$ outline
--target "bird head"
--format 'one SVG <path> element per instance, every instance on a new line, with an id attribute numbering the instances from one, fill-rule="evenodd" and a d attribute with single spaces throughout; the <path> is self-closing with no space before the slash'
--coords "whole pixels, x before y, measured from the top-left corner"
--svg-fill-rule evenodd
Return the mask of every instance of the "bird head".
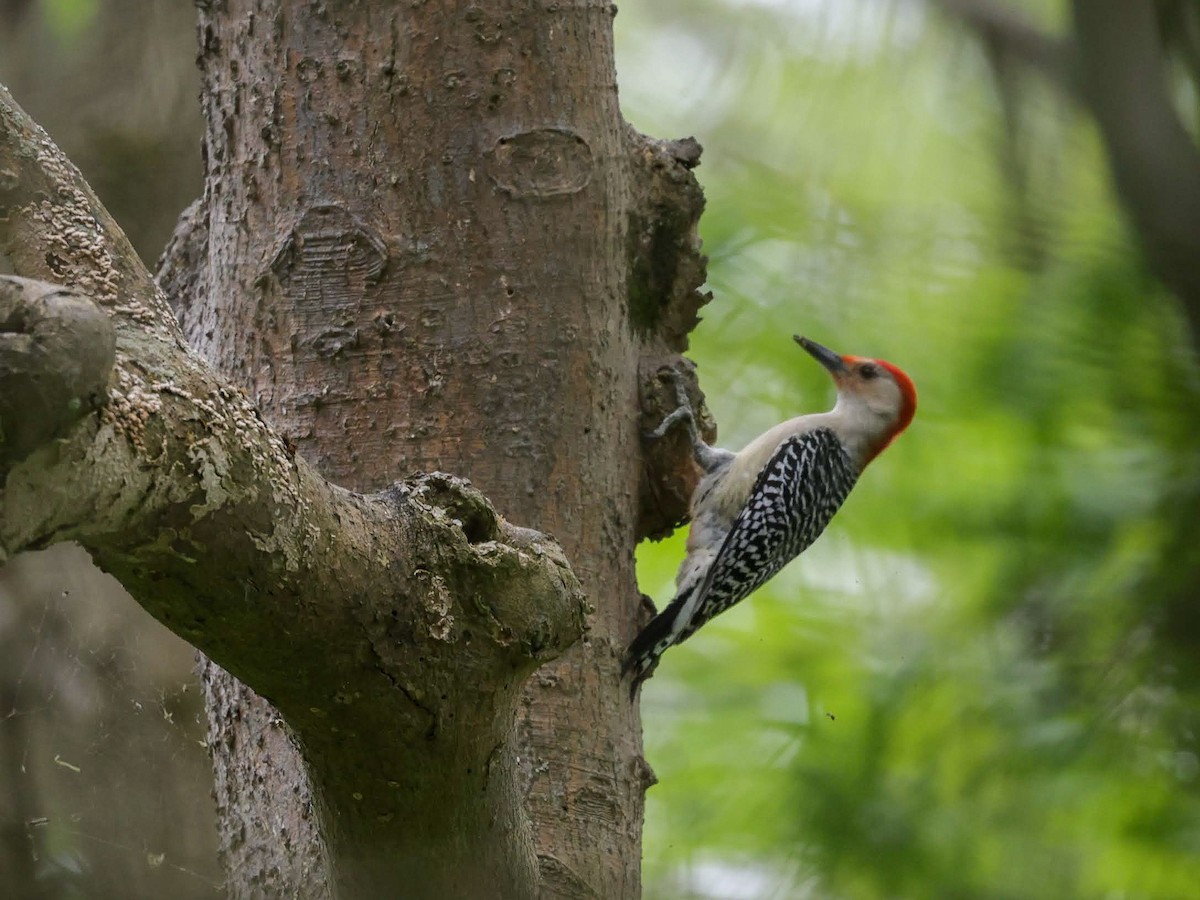
<path id="1" fill-rule="evenodd" d="M 795 341 L 828 370 L 837 386 L 838 398 L 833 414 L 839 418 L 839 436 L 847 446 L 853 446 L 861 452 L 861 465 L 865 466 L 888 446 L 911 422 L 915 413 L 917 400 L 915 386 L 907 374 L 893 364 L 882 360 L 839 354 L 807 338 L 794 336 Z"/>

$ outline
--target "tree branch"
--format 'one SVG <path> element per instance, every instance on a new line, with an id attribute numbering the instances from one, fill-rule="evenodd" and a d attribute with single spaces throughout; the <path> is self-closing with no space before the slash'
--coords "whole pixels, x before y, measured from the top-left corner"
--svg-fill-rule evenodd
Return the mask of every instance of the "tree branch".
<path id="1" fill-rule="evenodd" d="M 527 674 L 575 642 L 585 627 L 581 588 L 554 541 L 509 524 L 466 482 L 441 473 L 418 477 L 368 496 L 329 485 L 270 428 L 242 392 L 230 386 L 184 345 L 170 310 L 119 229 L 57 147 L 0 88 L 0 244 L 22 274 L 65 278 L 76 291 L 10 277 L 0 281 L 0 386 L 37 384 L 37 393 L 0 402 L 0 463 L 9 467 L 0 495 L 0 559 L 69 539 L 80 542 L 150 613 L 275 704 L 297 735 L 338 849 L 339 881 L 367 892 L 402 882 L 440 886 L 450 895 L 472 894 L 484 883 L 506 896 L 520 896 L 537 880 L 531 844 L 522 816 L 512 744 L 513 710 Z"/>
<path id="2" fill-rule="evenodd" d="M 1172 101 L 1167 80 L 1166 59 L 1153 4 L 1144 0 L 1074 0 L 1072 5 L 1087 103 L 1100 127 L 1117 191 L 1135 226 L 1154 273 L 1183 301 L 1195 337 L 1200 339 L 1200 151 L 1187 132 Z"/>
<path id="3" fill-rule="evenodd" d="M 107 386 L 115 358 L 115 333 L 109 317 L 85 296 L 50 284 L 0 277 L 0 427 L 0 482 L 11 467 L 39 447 L 66 435 L 78 421 L 95 411 L 107 397 Z"/>
<path id="4" fill-rule="evenodd" d="M 1079 87 L 1075 71 L 1075 56 L 1077 48 L 1071 38 L 1047 34 L 1018 11 L 991 0 L 929 0 L 937 7 L 975 32 L 995 55 L 1018 62 L 1038 72 L 1069 93 L 1078 93 Z"/>
<path id="5" fill-rule="evenodd" d="M 1167 79 L 1166 57 L 1154 4 L 1145 0 L 1072 0 L 1074 35 L 1065 39 L 1044 34 L 1016 12 L 990 0 L 930 0 L 975 30 L 986 43 L 1041 73 L 1084 105 L 1093 115 L 1099 127 L 1119 198 L 1136 228 L 1139 241 L 1154 273 L 1182 302 L 1195 336 L 1200 336 L 1200 151 L 1186 130 L 1173 103 Z"/>
<path id="6" fill-rule="evenodd" d="M 18 275 L 64 285 L 88 296 L 114 318 L 133 321 L 146 328 L 161 329 L 172 337 L 179 334 L 167 305 L 127 239 L 74 166 L 41 128 L 17 105 L 6 88 L 0 85 L 0 220 L 0 251 L 9 257 Z"/>

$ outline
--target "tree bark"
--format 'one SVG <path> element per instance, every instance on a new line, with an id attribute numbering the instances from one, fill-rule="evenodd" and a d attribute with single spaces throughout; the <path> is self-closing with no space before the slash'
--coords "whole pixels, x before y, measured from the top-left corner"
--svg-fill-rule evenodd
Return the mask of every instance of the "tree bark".
<path id="1" fill-rule="evenodd" d="M 207 176 L 204 197 L 185 214 L 159 273 L 191 344 L 251 397 L 254 407 L 186 352 L 129 246 L 54 147 L 8 103 L 0 154 L 0 204 L 8 209 L 0 240 L 22 274 L 61 281 L 91 298 L 115 326 L 115 367 L 95 397 L 11 456 L 0 547 L 11 552 L 77 538 L 153 613 L 203 650 L 224 858 L 232 896 L 637 897 L 642 793 L 652 777 L 641 758 L 637 716 L 619 679 L 620 656 L 643 614 L 632 571 L 635 541 L 680 522 L 695 473 L 681 439 L 641 454 L 640 431 L 675 403 L 674 386 L 656 377 L 665 368 L 680 369 L 694 394 L 694 377 L 679 357 L 702 302 L 695 142 L 657 143 L 635 134 L 618 115 L 607 2 L 461 4 L 228 0 L 199 4 Z M 502 515 L 556 536 L 593 607 L 581 642 L 573 580 L 553 543 L 507 523 Z M 21 308 L 34 311 L 49 288 L 21 285 Z M 399 474 L 448 470 L 472 480 L 427 475 L 386 490 Z M 5 426 L 29 421 L 28 410 L 0 410 Z M 52 382 L 66 367 L 62 352 L 42 372 Z M 51 496 L 60 502 L 30 523 L 24 517 Z M 527 672 L 570 645 L 558 662 Z"/>
<path id="2" fill-rule="evenodd" d="M 247 849 L 272 864 L 239 877 L 237 893 L 302 893 L 336 882 L 346 896 L 389 896 L 406 886 L 431 895 L 528 894 L 536 879 L 515 758 L 513 717 L 522 683 L 531 670 L 579 638 L 583 627 L 582 595 L 559 550 L 541 534 L 506 524 L 479 493 L 451 475 L 422 476 L 367 497 L 323 481 L 262 419 L 241 393 L 222 383 L 182 342 L 163 300 L 111 220 L 49 140 L 2 94 L 0 100 L 0 172 L 4 172 L 0 247 L 24 270 L 63 275 L 96 291 L 96 300 L 46 283 L 7 278 L 0 282 L 1 472 L 0 557 L 76 539 L 155 616 L 275 702 L 299 744 L 316 790 L 301 820 L 318 812 L 333 871 L 293 885 L 271 866 L 298 877 L 326 857 L 308 847 L 292 855 L 286 805 L 263 792 L 250 820 L 272 823 L 272 839 Z M 262 733 L 232 730 L 218 736 L 270 749 Z M 249 783 L 286 765 L 271 757 L 265 770 L 235 772 Z"/>
<path id="3" fill-rule="evenodd" d="M 647 283 L 640 310 L 630 308 L 630 268 L 658 258 L 660 268 L 695 253 L 693 226 L 700 207 L 676 213 L 674 227 L 628 224 L 662 211 L 635 208 L 635 166 L 649 178 L 654 165 L 687 171 L 676 159 L 644 152 L 619 117 L 611 45 L 611 5 L 603 2 L 536 5 L 353 4 L 312 16 L 306 3 L 240 1 L 202 12 L 202 65 L 207 121 L 207 290 L 182 315 L 188 335 L 207 356 L 239 380 L 306 457 L 339 483 L 368 490 L 407 470 L 444 469 L 467 475 L 508 514 L 557 536 L 595 606 L 588 640 L 528 685 L 520 721 L 522 765 L 542 880 L 554 896 L 636 896 L 641 798 L 646 779 L 635 715 L 616 688 L 620 652 L 635 630 L 638 605 L 632 570 L 640 465 L 637 409 L 639 356 L 669 284 Z M 646 233 L 689 234 L 683 245 L 631 245 Z M 250 287 L 254 299 L 234 310 L 221 300 Z M 685 308 L 703 275 L 681 292 Z"/>

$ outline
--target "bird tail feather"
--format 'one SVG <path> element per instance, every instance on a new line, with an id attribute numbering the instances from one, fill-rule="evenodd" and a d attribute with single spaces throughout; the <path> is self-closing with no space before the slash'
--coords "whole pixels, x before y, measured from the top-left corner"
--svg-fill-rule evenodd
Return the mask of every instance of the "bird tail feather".
<path id="1" fill-rule="evenodd" d="M 632 699 L 641 683 L 651 676 L 663 652 L 675 642 L 674 625 L 688 598 L 695 589 L 695 584 L 676 596 L 667 608 L 653 618 L 629 645 L 622 668 L 622 676 L 632 674 L 630 693 Z"/>

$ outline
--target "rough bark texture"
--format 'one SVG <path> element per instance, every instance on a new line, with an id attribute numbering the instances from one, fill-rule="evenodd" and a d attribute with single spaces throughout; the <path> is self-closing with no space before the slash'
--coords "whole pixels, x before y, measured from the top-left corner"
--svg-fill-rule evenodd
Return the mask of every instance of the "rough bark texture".
<path id="1" fill-rule="evenodd" d="M 272 832 L 247 852 L 264 863 L 233 885 L 242 895 L 304 893 L 329 884 L 322 848 L 293 848 L 292 826 L 319 817 L 335 875 L 345 896 L 383 896 L 415 884 L 421 894 L 478 895 L 483 885 L 511 896 L 527 895 L 537 883 L 515 760 L 513 712 L 528 672 L 580 637 L 583 599 L 560 551 L 540 534 L 508 525 L 478 492 L 451 476 L 422 476 L 368 497 L 323 481 L 262 419 L 243 394 L 220 381 L 182 342 L 168 309 L 114 225 L 61 154 L 3 93 L 0 97 L 0 170 L 5 174 L 0 248 L 29 274 L 66 274 L 97 291 L 95 302 L 75 291 L 9 277 L 0 282 L 0 379 L 34 388 L 4 400 L 0 431 L 17 439 L 0 441 L 0 557 L 76 539 L 154 615 L 274 701 L 302 748 L 317 791 L 295 821 L 277 796 L 261 793 L 257 809 L 236 811 Z M 216 731 L 215 742 L 249 742 L 260 752 L 260 770 L 236 772 L 251 786 L 290 760 L 272 755 L 277 718 Z M 300 784 L 302 766 L 285 775 Z"/>
<path id="2" fill-rule="evenodd" d="M 635 541 L 681 522 L 694 472 L 683 440 L 665 440 L 643 459 L 641 434 L 677 402 L 672 369 L 698 401 L 693 371 L 679 357 L 705 295 L 695 227 L 703 201 L 690 170 L 700 159 L 695 141 L 655 142 L 636 134 L 619 118 L 611 46 L 613 6 L 605 2 L 452 4 L 295 0 L 225 0 L 199 4 L 207 174 L 205 196 L 185 214 L 158 274 L 190 342 L 251 397 L 229 388 L 187 352 L 127 243 L 59 153 L 5 99 L 0 163 L 3 244 L 23 275 L 57 279 L 90 296 L 116 325 L 116 362 L 99 413 L 73 410 L 13 457 L 3 507 L 8 550 L 79 538 L 150 610 L 212 657 L 204 667 L 225 861 L 232 896 L 637 897 L 643 788 L 653 779 L 641 758 L 638 719 L 619 680 L 620 657 L 643 615 L 632 572 Z M 528 672 L 569 644 L 580 629 L 570 572 L 546 538 L 508 525 L 502 515 L 557 537 L 593 606 L 587 637 L 526 682 Z M 46 498 L 64 499 L 32 525 L 12 525 Z M 448 470 L 473 482 L 427 475 L 383 491 L 398 475 Z M 115 479 L 85 490 L 98 471 Z"/>
<path id="3" fill-rule="evenodd" d="M 611 4 L 322 4 L 233 0 L 202 12 L 202 66 L 207 119 L 208 190 L 201 219 L 208 234 L 206 288 L 183 305 L 182 322 L 193 343 L 245 386 L 262 409 L 329 478 L 367 490 L 409 470 L 443 469 L 469 476 L 505 514 L 553 534 L 564 546 L 595 608 L 589 637 L 556 666 L 543 668 L 525 691 L 518 746 L 544 891 L 549 896 L 636 896 L 642 792 L 647 782 L 635 715 L 618 688 L 619 654 L 638 625 L 632 551 L 639 534 L 639 354 L 668 317 L 678 351 L 693 320 L 703 270 L 695 255 L 696 199 L 688 209 L 663 188 L 656 208 L 643 201 L 666 169 L 698 196 L 685 165 L 628 131 L 619 116 L 611 47 Z M 687 258 L 692 283 L 677 290 L 675 269 Z M 249 301 L 232 308 L 224 298 L 249 292 Z M 255 802 L 229 795 L 228 808 Z"/>
<path id="4" fill-rule="evenodd" d="M 474 894 L 485 883 L 519 895 L 534 879 L 520 830 L 521 806 L 511 754 L 512 714 L 520 685 L 534 666 L 578 638 L 583 624 L 576 584 L 558 550 L 540 535 L 504 524 L 480 495 L 449 476 L 423 476 L 369 498 L 331 486 L 291 455 L 238 394 L 208 380 L 205 369 L 178 344 L 118 329 L 117 339 L 131 364 L 111 371 L 113 352 L 84 355 L 86 383 L 130 384 L 134 367 L 154 381 L 99 400 L 100 410 L 34 449 L 3 442 L 3 463 L 15 463 L 0 497 L 0 546 L 6 554 L 76 539 L 152 613 L 275 701 L 303 746 L 334 843 L 336 872 L 352 897 L 395 888 L 397 875 L 455 894 Z M 0 344 L 0 372 L 17 359 L 21 372 L 55 389 L 28 394 L 28 406 L 5 409 L 4 425 L 36 419 L 46 397 L 59 398 L 79 378 L 69 359 L 45 353 L 38 371 L 22 338 L 38 339 L 51 316 L 90 337 L 99 310 L 77 295 L 61 305 L 62 292 L 38 282 L 3 279 L 0 290 L 10 316 L 39 327 L 6 333 Z M 214 733 L 214 747 L 251 736 L 269 772 L 279 765 L 277 722 L 249 722 Z M 279 808 L 264 798 L 255 811 L 236 810 L 273 826 L 277 840 L 245 848 L 254 858 L 275 861 L 274 843 L 293 839 Z M 323 856 L 303 847 L 293 873 L 320 885 Z M 421 809 L 420 838 L 412 837 L 412 798 L 437 790 L 442 806 Z M 279 876 L 272 871 L 255 880 L 252 892 L 274 892 Z M 261 773 L 239 773 L 255 791 Z M 275 624 L 285 638 L 263 640 Z M 402 863 L 379 861 L 401 853 Z"/>

